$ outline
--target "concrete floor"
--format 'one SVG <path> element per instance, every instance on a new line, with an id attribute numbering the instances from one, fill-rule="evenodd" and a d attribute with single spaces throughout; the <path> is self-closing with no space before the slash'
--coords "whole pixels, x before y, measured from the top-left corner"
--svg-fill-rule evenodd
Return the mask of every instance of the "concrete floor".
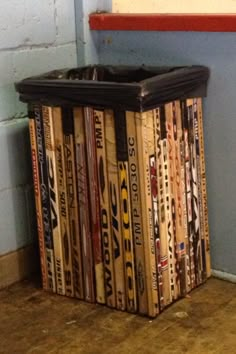
<path id="1" fill-rule="evenodd" d="M 175 353 L 188 353 L 199 354 L 216 353 L 221 354 L 225 353 L 232 354 L 236 353 L 236 285 L 215 279 L 210 279 L 207 283 L 191 293 L 191 297 L 186 298 L 176 303 L 169 308 L 155 320 L 110 310 L 105 307 L 92 305 L 43 292 L 33 282 L 23 282 L 0 292 L 0 353 L 8 354 L 45 353 L 81 353 L 85 354 L 110 353 L 145 353 L 164 353 L 168 354 Z"/>

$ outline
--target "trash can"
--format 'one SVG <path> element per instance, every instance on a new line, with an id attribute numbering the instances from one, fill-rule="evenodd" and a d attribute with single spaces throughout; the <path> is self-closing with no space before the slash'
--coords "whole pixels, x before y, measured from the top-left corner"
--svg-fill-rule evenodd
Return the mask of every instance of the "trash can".
<path id="1" fill-rule="evenodd" d="M 139 67 L 94 65 L 70 70 L 59 70 L 23 80 L 15 85 L 22 101 L 28 104 L 34 185 L 43 288 L 60 294 L 106 305 L 112 308 L 154 317 L 167 306 L 205 281 L 210 275 L 210 260 L 202 112 L 202 97 L 206 96 L 206 92 L 209 70 L 202 66 L 176 67 Z"/>

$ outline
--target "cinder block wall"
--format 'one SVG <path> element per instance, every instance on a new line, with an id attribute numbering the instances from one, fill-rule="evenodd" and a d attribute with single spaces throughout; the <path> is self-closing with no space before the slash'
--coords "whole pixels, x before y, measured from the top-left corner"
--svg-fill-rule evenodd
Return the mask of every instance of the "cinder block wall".
<path id="1" fill-rule="evenodd" d="M 27 0 L 23 1 L 9 0 L 0 0 L 0 7 L 0 257 L 14 251 L 31 244 L 35 240 L 34 215 L 34 206 L 29 147 L 28 122 L 26 116 L 26 105 L 19 103 L 14 87 L 14 82 L 29 76 L 39 74 L 57 68 L 76 66 L 77 62 L 75 37 L 74 0 L 57 0 L 37 1 Z M 3 272 L 0 265 L 0 284 Z"/>

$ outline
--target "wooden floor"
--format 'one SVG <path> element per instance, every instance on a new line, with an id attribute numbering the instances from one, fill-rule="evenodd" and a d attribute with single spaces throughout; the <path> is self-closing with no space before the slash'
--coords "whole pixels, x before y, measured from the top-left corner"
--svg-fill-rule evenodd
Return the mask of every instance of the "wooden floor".
<path id="1" fill-rule="evenodd" d="M 32 282 L 23 282 L 0 292 L 0 353 L 8 354 L 45 353 L 81 353 L 85 354 L 108 353 L 141 353 L 145 354 L 152 353 L 188 353 L 199 354 L 216 353 L 221 354 L 225 353 L 232 354 L 236 353 L 236 285 L 215 279 L 210 279 L 207 283 L 191 293 L 191 297 L 186 298 L 176 303 L 169 308 L 155 320 L 110 310 L 102 306 L 88 304 L 71 299 L 49 294 L 42 291 Z"/>

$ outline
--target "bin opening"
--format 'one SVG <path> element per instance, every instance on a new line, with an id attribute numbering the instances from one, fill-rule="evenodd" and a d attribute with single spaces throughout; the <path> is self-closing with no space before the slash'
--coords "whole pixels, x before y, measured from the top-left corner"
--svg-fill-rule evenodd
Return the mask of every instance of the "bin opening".
<path id="1" fill-rule="evenodd" d="M 124 83 L 137 83 L 151 78 L 155 76 L 162 75 L 175 70 L 175 68 L 164 67 L 160 68 L 145 67 L 145 66 L 140 67 L 118 66 L 120 67 L 96 65 L 98 66 L 85 67 L 81 68 L 73 69 L 68 72 L 68 79 L 76 79 L 83 80 L 83 79 L 109 82 Z"/>
<path id="2" fill-rule="evenodd" d="M 145 111 L 176 99 L 184 99 L 194 97 L 202 97 L 206 95 L 206 90 L 209 73 L 209 69 L 203 66 L 171 67 L 126 66 L 115 66 L 95 65 L 71 69 L 55 70 L 39 76 L 35 76 L 24 80 L 16 84 L 16 89 L 20 94 L 20 100 L 24 102 L 36 102 L 53 105 L 79 105 L 109 108 L 116 108 L 137 111 Z"/>

